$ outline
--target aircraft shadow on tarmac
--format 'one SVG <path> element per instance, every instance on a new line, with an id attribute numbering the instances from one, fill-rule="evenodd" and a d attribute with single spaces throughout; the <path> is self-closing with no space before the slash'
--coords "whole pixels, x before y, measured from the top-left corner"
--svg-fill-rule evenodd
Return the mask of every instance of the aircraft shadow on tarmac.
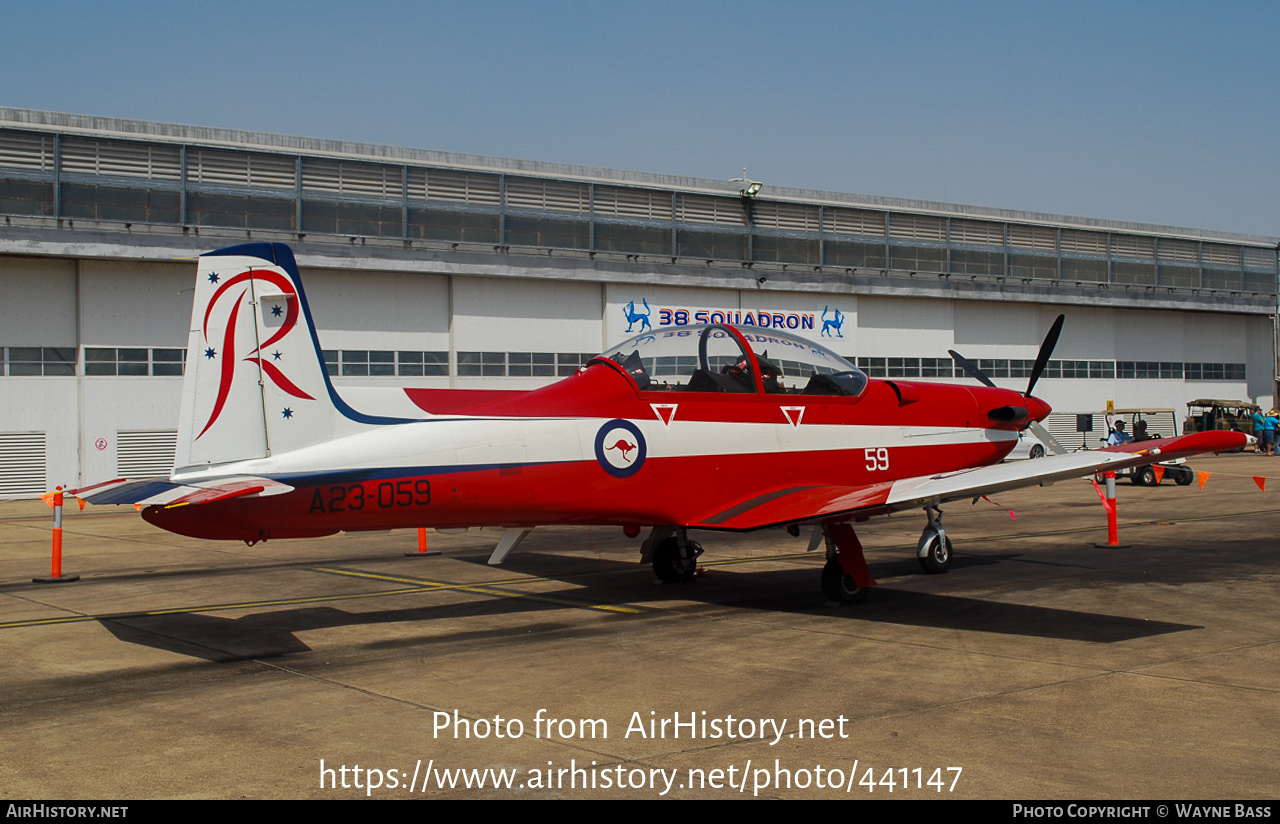
<path id="1" fill-rule="evenodd" d="M 520 573 L 520 566 L 546 580 L 569 582 L 573 587 L 560 591 L 533 591 L 524 586 L 497 587 L 476 583 L 475 588 L 509 592 L 512 597 L 473 595 L 447 597 L 449 602 L 394 609 L 367 609 L 376 599 L 362 601 L 366 608 L 352 612 L 335 606 L 268 609 L 234 618 L 199 612 L 102 616 L 99 623 L 121 641 L 217 662 L 230 662 L 290 655 L 311 650 L 297 633 L 340 627 L 412 622 L 464 622 L 469 618 L 529 614 L 530 623 L 479 631 L 439 632 L 375 644 L 499 643 L 517 636 L 573 629 L 574 633 L 618 632 L 619 624 L 588 626 L 549 617 L 555 611 L 671 599 L 673 607 L 639 607 L 639 614 L 614 614 L 615 621 L 679 619 L 680 612 L 691 618 L 708 608 L 725 607 L 823 616 L 833 621 L 853 621 L 1097 643 L 1112 643 L 1195 629 L 1199 626 L 900 589 L 876 587 L 867 603 L 847 608 L 824 602 L 815 585 L 817 570 L 804 567 L 764 570 L 714 569 L 710 579 L 661 587 L 657 596 L 646 570 L 593 561 L 565 564 L 563 558 L 527 553 L 508 572 Z M 908 568 L 900 561 L 872 565 L 872 572 L 883 579 L 902 574 Z M 957 559 L 956 568 L 987 565 L 996 561 L 990 557 Z M 425 591 L 387 597 L 440 600 L 439 592 Z M 559 575 L 547 575 L 547 569 L 559 566 Z"/>

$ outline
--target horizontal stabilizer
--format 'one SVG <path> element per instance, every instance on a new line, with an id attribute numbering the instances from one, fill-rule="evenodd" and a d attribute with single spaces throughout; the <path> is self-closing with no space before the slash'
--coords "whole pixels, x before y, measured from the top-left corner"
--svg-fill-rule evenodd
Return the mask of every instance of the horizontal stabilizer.
<path id="1" fill-rule="evenodd" d="M 96 505 L 112 504 L 116 505 L 127 504 L 143 506 L 160 505 L 169 507 L 190 504 L 204 504 L 232 498 L 250 496 L 263 497 L 291 492 L 294 487 L 266 478 L 248 477 L 230 477 L 202 483 L 179 483 L 164 479 L 133 480 L 120 479 L 70 491 L 67 494 Z"/>

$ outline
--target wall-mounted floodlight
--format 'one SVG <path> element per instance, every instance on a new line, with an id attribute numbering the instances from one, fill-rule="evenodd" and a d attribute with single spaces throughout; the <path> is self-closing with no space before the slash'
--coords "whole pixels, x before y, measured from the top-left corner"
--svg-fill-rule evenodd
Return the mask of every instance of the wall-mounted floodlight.
<path id="1" fill-rule="evenodd" d="M 741 178 L 734 178 L 729 181 L 739 184 L 740 194 L 743 198 L 753 198 L 762 190 L 763 183 L 758 181 L 753 181 L 746 177 L 746 168 L 743 166 L 743 173 Z"/>

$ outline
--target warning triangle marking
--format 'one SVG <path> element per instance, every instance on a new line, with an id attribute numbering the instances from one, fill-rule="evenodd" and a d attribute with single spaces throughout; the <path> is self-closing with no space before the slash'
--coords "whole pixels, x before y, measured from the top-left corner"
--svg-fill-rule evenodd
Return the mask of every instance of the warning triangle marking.
<path id="1" fill-rule="evenodd" d="M 806 407 L 800 406 L 792 406 L 788 407 L 779 407 L 788 421 L 795 427 L 799 426 L 803 417 L 804 413 Z"/>
<path id="2" fill-rule="evenodd" d="M 678 404 L 655 404 L 650 406 L 665 426 L 669 426 L 674 418 Z"/>

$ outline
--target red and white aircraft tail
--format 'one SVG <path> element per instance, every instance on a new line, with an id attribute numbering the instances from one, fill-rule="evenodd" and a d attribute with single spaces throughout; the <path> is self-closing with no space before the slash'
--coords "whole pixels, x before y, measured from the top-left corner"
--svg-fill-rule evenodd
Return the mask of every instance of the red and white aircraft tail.
<path id="1" fill-rule="evenodd" d="M 368 415 L 351 408 L 331 385 L 293 253 L 284 243 L 254 243 L 228 248 L 200 256 L 188 344 L 175 465 L 175 471 L 271 456 L 317 444 L 379 424 L 404 422 L 423 415 L 420 409 L 410 418 Z M 403 397 L 403 392 L 382 393 L 388 405 Z"/>

